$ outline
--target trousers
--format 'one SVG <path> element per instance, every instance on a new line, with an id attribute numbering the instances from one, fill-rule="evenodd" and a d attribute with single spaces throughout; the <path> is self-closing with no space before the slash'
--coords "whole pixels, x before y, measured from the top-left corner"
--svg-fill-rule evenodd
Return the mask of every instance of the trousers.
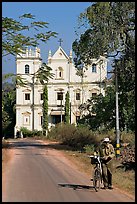
<path id="1" fill-rule="evenodd" d="M 112 174 L 110 170 L 107 166 L 106 164 L 102 163 L 102 175 L 104 186 L 112 186 Z"/>

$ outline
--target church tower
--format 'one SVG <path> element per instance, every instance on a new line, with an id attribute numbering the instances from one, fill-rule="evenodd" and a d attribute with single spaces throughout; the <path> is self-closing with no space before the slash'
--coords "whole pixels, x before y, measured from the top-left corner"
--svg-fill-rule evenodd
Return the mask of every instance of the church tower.
<path id="1" fill-rule="evenodd" d="M 16 72 L 17 76 L 20 76 L 26 82 L 27 80 L 27 84 L 25 86 L 21 86 L 17 85 L 16 90 L 16 118 L 15 135 L 17 130 L 20 130 L 21 127 L 25 127 L 30 130 L 34 130 L 35 128 L 35 115 L 36 93 L 37 88 L 36 87 L 35 82 L 36 84 L 35 74 L 39 67 L 40 67 L 41 63 L 40 49 L 36 47 L 35 50 L 28 49 L 28 48 L 22 53 L 16 56 Z"/>

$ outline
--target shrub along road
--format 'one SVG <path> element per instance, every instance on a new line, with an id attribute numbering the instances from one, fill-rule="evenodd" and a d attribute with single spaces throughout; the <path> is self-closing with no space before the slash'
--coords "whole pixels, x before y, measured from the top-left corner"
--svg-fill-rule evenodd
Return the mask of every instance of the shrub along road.
<path id="1" fill-rule="evenodd" d="M 57 150 L 52 147 L 48 142 L 31 139 L 12 139 L 8 142 L 10 142 L 11 152 L 12 152 L 10 161 L 6 165 L 6 167 L 3 172 L 2 179 L 2 202 L 114 202 L 135 202 L 131 198 L 115 189 L 111 190 L 105 190 L 101 189 L 99 192 L 95 192 L 88 176 L 80 171 L 71 161 L 66 158 L 62 151 Z"/>

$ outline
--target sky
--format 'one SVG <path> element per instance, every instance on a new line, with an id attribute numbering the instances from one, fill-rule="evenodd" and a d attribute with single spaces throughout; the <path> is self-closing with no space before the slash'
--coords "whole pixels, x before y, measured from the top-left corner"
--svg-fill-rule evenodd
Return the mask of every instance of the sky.
<path id="1" fill-rule="evenodd" d="M 61 47 L 63 48 L 67 55 L 69 55 L 70 49 L 72 49 L 72 44 L 77 37 L 75 33 L 77 29 L 78 25 L 78 17 L 81 12 L 84 12 L 87 7 L 91 5 L 91 2 L 2 2 L 2 16 L 5 17 L 9 17 L 14 19 L 18 19 L 18 17 L 26 13 L 30 13 L 35 16 L 35 20 L 38 21 L 44 21 L 50 23 L 48 24 L 48 28 L 46 31 L 50 30 L 58 33 L 57 38 L 50 38 L 50 40 L 45 44 L 41 43 L 39 47 L 41 51 L 41 55 L 42 59 L 43 62 L 47 62 L 47 59 L 49 50 L 51 50 L 52 54 L 54 54 L 56 50 L 57 50 L 59 46 L 59 41 L 60 37 L 63 41 Z M 15 57 L 11 56 L 7 56 L 2 59 L 2 72 L 3 74 L 8 73 L 14 73 L 16 72 L 16 68 Z"/>

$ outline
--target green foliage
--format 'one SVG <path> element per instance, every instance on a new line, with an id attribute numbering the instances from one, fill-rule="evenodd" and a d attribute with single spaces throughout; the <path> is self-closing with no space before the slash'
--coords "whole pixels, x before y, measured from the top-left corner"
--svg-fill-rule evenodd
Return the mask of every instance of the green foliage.
<path id="1" fill-rule="evenodd" d="M 84 146 L 83 149 L 86 153 L 91 154 L 93 154 L 95 150 L 94 144 L 88 145 L 88 144 Z"/>
<path id="2" fill-rule="evenodd" d="M 2 81 L 3 83 L 10 79 L 11 79 L 13 84 L 16 85 L 23 87 L 25 87 L 28 83 L 28 81 L 23 77 L 22 77 L 18 74 L 19 75 L 12 73 L 6 73 L 8 74 L 3 74 L 2 77 Z"/>
<path id="3" fill-rule="evenodd" d="M 87 115 L 83 115 L 81 119 L 77 122 L 80 124 L 84 124 L 88 126 L 91 129 L 95 131 L 96 130 L 104 129 L 106 130 L 113 129 L 111 128 L 115 127 L 115 98 L 114 87 L 111 86 L 106 88 L 106 94 L 105 96 L 101 95 L 101 94 L 95 97 L 91 97 L 85 104 L 80 106 L 79 108 L 81 112 L 87 111 L 88 109 L 89 114 Z"/>
<path id="4" fill-rule="evenodd" d="M 76 39 L 73 43 L 72 47 L 75 54 L 74 63 L 79 70 L 83 62 L 86 65 L 92 64 L 92 58 L 97 58 L 101 55 L 107 57 L 112 57 L 114 72 L 112 79 L 113 84 L 115 85 L 115 72 L 117 69 L 118 82 L 119 102 L 119 119 L 120 127 L 121 131 L 125 130 L 129 131 L 130 130 L 135 131 L 135 2 L 96 2 L 87 8 L 85 12 L 80 14 L 79 19 L 84 27 L 86 22 L 88 23 L 88 27 L 86 31 L 82 35 L 81 33 L 80 39 Z M 102 97 L 98 97 L 94 105 L 92 100 L 87 102 L 85 106 L 85 110 L 92 106 L 93 104 L 92 114 L 83 117 L 80 122 L 89 125 L 93 129 L 103 128 L 108 129 L 115 127 L 115 120 L 114 116 L 115 110 L 115 97 L 114 93 L 109 94 L 108 91 L 108 96 Z M 112 97 L 112 100 L 109 98 Z"/>
<path id="5" fill-rule="evenodd" d="M 81 126 L 77 127 L 75 125 L 69 124 L 65 124 L 61 123 L 63 124 L 58 124 L 56 127 L 52 128 L 50 132 L 49 132 L 47 137 L 51 139 L 52 138 L 61 142 L 63 143 L 61 144 L 67 145 L 71 147 L 75 150 L 78 150 L 83 151 L 84 146 L 88 144 L 96 144 L 98 140 L 98 138 L 96 138 L 96 134 L 93 133 L 86 127 Z"/>
<path id="6" fill-rule="evenodd" d="M 126 129 L 128 131 L 130 130 L 135 131 L 135 52 L 133 55 L 133 51 L 131 54 L 131 50 L 129 53 L 129 50 L 126 50 L 126 55 L 121 57 L 117 60 L 115 60 L 115 66 L 117 67 L 118 75 L 118 79 L 119 101 L 120 119 L 120 125 L 123 131 L 124 130 Z M 130 45 L 131 48 L 132 44 L 132 42 Z"/>
<path id="7" fill-rule="evenodd" d="M 69 96 L 69 92 L 67 91 L 65 99 L 65 123 L 68 124 L 70 120 L 70 103 Z"/>
<path id="8" fill-rule="evenodd" d="M 124 143 L 128 143 L 132 146 L 133 145 L 135 145 L 135 133 L 134 133 L 130 131 L 127 133 L 126 131 L 122 131 L 120 137 L 121 137 L 121 141 Z"/>
<path id="9" fill-rule="evenodd" d="M 76 129 L 75 125 L 67 124 L 62 123 L 62 125 L 60 122 L 58 125 L 57 123 L 55 127 L 52 127 L 51 131 L 49 132 L 47 137 L 50 138 L 54 138 L 52 139 L 58 140 L 62 142 L 66 142 L 66 144 L 69 139 L 70 141 L 70 139 L 76 130 Z"/>
<path id="10" fill-rule="evenodd" d="M 74 61 L 77 66 L 83 62 L 87 65 L 92 63 L 91 58 L 98 58 L 100 55 L 111 56 L 113 52 L 113 56 L 117 55 L 129 46 L 130 44 L 128 39 L 132 36 L 134 36 L 135 30 L 135 2 L 96 2 L 87 8 L 85 12 L 80 14 L 79 18 L 83 27 L 87 21 L 89 28 L 84 32 L 86 33 L 81 34 L 80 39 L 76 39 L 73 44 L 72 47 L 75 53 L 76 57 Z"/>
<path id="11" fill-rule="evenodd" d="M 42 125 L 43 131 L 43 135 L 46 135 L 48 130 L 48 90 L 47 85 L 49 78 L 53 78 L 54 74 L 52 73 L 51 72 L 52 68 L 46 65 L 46 63 L 42 63 L 41 67 L 40 67 L 36 73 L 36 77 L 40 82 L 43 86 L 44 84 L 43 89 L 43 120 Z"/>
<path id="12" fill-rule="evenodd" d="M 15 108 L 16 98 L 15 85 L 11 83 L 6 82 L 2 84 L 2 135 L 6 137 L 13 137 L 14 133 L 15 119 Z"/>
<path id="13" fill-rule="evenodd" d="M 51 72 L 52 68 L 46 65 L 46 63 L 42 63 L 41 67 L 40 67 L 36 73 L 36 78 L 39 79 L 40 83 L 43 85 L 48 82 L 49 78 L 53 78 L 54 74 L 52 73 Z"/>
<path id="14" fill-rule="evenodd" d="M 33 131 L 29 130 L 25 127 L 21 127 L 20 130 L 21 132 L 22 130 L 23 136 L 24 137 L 28 137 L 41 136 L 42 135 L 42 131 L 34 130 Z"/>
<path id="15" fill-rule="evenodd" d="M 32 137 L 33 133 L 32 135 L 32 131 L 28 130 L 26 127 L 22 127 L 21 126 L 20 131 L 22 131 L 23 137 Z"/>
<path id="16" fill-rule="evenodd" d="M 43 134 L 46 135 L 46 131 L 48 130 L 48 92 L 47 85 L 44 86 L 43 95 L 43 122 L 42 126 L 43 130 Z"/>
<path id="17" fill-rule="evenodd" d="M 39 45 L 39 41 L 46 42 L 51 37 L 56 37 L 57 33 L 56 32 L 48 31 L 44 31 L 44 29 L 42 34 L 39 29 L 43 29 L 48 28 L 48 24 L 47 22 L 39 21 L 34 21 L 35 17 L 35 16 L 29 13 L 21 16 L 19 16 L 19 20 L 15 20 L 12 18 L 6 17 L 2 17 L 2 56 L 5 56 L 10 54 L 15 55 L 20 53 L 24 51 L 22 50 L 28 46 L 30 46 L 37 47 L 35 46 Z M 25 32 L 27 34 L 22 34 Z"/>

